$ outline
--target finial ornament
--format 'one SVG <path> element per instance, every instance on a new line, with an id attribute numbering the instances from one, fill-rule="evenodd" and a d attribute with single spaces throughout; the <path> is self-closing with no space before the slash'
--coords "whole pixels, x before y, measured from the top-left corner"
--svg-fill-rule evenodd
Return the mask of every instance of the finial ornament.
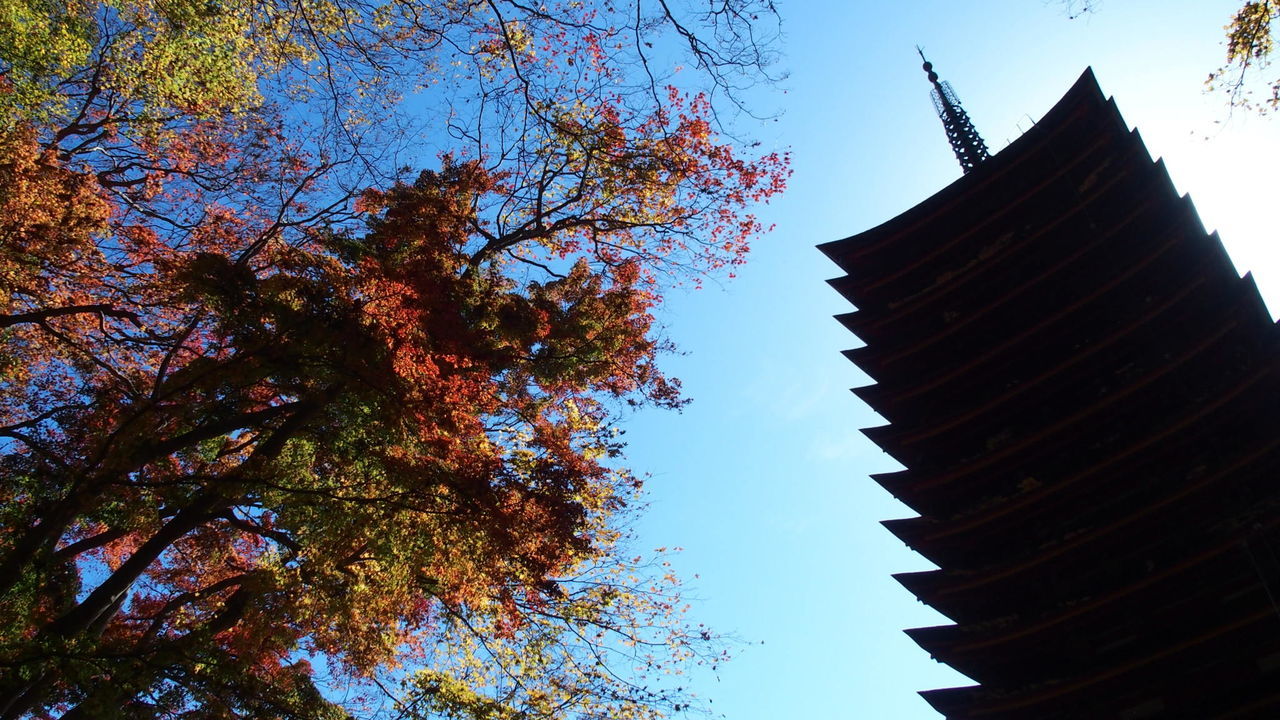
<path id="1" fill-rule="evenodd" d="M 991 156 L 988 149 L 964 110 L 949 83 L 941 81 L 919 46 L 917 50 L 923 61 L 923 67 L 933 88 L 931 92 L 936 112 L 942 121 L 950 143 L 964 173 L 968 173 L 981 162 Z"/>

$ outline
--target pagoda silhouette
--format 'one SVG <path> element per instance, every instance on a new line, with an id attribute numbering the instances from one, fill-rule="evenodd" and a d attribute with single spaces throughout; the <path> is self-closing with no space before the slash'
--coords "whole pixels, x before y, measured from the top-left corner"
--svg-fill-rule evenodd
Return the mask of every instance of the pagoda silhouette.
<path id="1" fill-rule="evenodd" d="M 830 282 L 857 310 L 836 317 L 866 345 L 844 353 L 876 383 L 853 391 L 890 424 L 862 431 L 906 468 L 872 478 L 920 516 L 884 522 L 890 531 L 940 569 L 895 576 L 908 590 L 955 624 L 906 630 L 922 648 L 978 684 L 921 693 L 936 710 L 952 720 L 1206 718 L 1280 718 L 1280 336 L 1249 276 L 1239 277 L 1216 235 L 1207 235 L 1189 198 L 1178 195 L 1162 162 L 1154 161 L 1088 70 L 1042 120 L 1003 150 L 991 156 L 953 92 L 925 61 L 936 107 L 965 175 L 935 195 L 878 227 L 819 247 L 847 274 Z"/>

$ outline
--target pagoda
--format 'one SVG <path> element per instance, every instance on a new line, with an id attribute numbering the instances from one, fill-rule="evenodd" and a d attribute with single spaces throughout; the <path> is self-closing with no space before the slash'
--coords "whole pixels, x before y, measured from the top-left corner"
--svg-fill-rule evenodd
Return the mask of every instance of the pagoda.
<path id="1" fill-rule="evenodd" d="M 1189 199 L 1177 193 L 1162 162 L 1153 160 L 1088 70 L 1032 129 L 994 155 L 988 153 L 955 95 L 926 62 L 936 105 L 965 174 L 945 189 L 878 227 L 820 247 L 846 274 L 830 283 L 857 308 L 837 319 L 866 344 L 844 353 L 876 383 L 853 391 L 890 423 L 863 431 L 906 469 L 872 477 L 919 516 L 885 522 L 890 531 L 940 569 L 895 576 L 909 591 L 955 623 L 906 631 L 928 653 L 974 680 L 976 685 L 922 692 L 934 709 L 953 720 L 1123 718 L 1280 718 L 1280 336 L 1249 276 L 1239 277 L 1217 237 L 1206 233 Z"/>

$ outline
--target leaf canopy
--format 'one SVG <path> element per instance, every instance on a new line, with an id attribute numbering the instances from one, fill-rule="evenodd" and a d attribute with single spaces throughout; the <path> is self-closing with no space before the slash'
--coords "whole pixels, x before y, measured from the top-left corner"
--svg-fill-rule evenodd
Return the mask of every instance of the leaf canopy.
<path id="1" fill-rule="evenodd" d="M 0 717 L 267 717 L 649 718 L 690 707 L 689 691 L 663 679 L 698 656 L 719 657 L 714 636 L 684 623 L 676 579 L 662 565 L 627 552 L 626 519 L 636 508 L 640 482 L 621 466 L 616 417 L 628 403 L 680 407 L 679 384 L 659 370 L 663 342 L 652 315 L 666 286 L 738 264 L 761 227 L 748 210 L 784 187 L 786 156 L 747 149 L 724 133 L 724 117 L 748 82 L 768 78 L 767 6 L 736 0 L 697 12 L 663 3 L 361 2 L 353 0 L 0 0 L 0 660 Z M 432 169 L 409 174 L 399 156 L 421 143 L 440 151 Z M 695 68 L 701 91 L 674 74 L 676 57 Z M 424 136 L 415 112 L 435 123 Z"/>

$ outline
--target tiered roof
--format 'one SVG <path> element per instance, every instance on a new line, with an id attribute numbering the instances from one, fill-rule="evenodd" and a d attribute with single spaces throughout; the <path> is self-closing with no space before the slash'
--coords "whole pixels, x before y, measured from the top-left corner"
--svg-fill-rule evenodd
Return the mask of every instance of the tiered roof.
<path id="1" fill-rule="evenodd" d="M 980 684 L 923 693 L 947 718 L 1280 718 L 1280 337 L 1251 280 L 1237 275 L 1216 236 L 1206 234 L 1188 198 L 1177 195 L 1161 162 L 1154 162 L 1088 71 L 1032 130 L 936 195 L 879 227 L 820 248 L 848 274 L 831 282 L 858 309 L 837 318 L 867 344 L 845 353 L 877 383 L 854 391 L 890 423 L 863 431 L 907 469 L 873 478 L 920 516 L 885 522 L 887 528 L 941 569 L 897 576 L 910 591 L 956 623 L 907 631 L 924 649 Z"/>

